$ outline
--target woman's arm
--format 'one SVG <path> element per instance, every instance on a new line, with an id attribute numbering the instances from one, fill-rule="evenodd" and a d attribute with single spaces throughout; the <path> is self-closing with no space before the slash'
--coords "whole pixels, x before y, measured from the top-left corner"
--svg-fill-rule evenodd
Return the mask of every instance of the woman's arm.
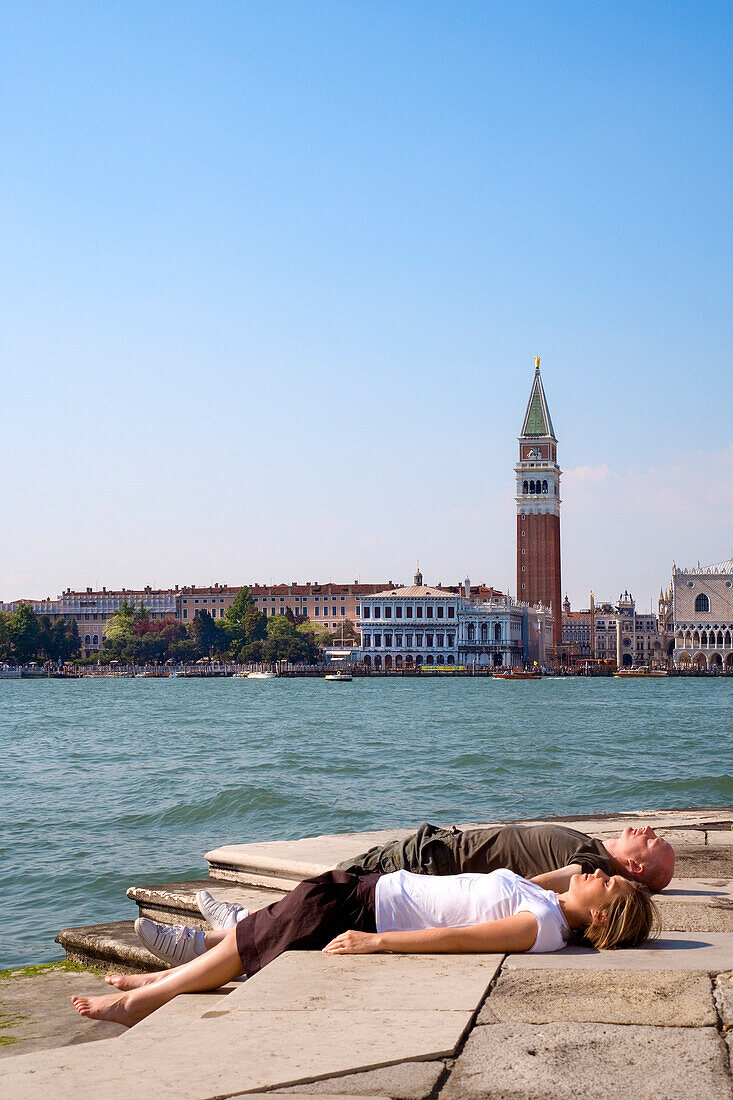
<path id="1" fill-rule="evenodd" d="M 559 869 L 533 877 L 530 881 L 540 886 L 546 890 L 551 890 L 559 893 L 563 893 L 569 888 L 570 882 L 570 878 L 575 874 L 583 872 L 580 864 L 571 864 Z"/>
<path id="2" fill-rule="evenodd" d="M 412 953 L 487 953 L 523 952 L 530 950 L 538 936 L 538 925 L 536 917 L 528 912 L 522 912 L 510 917 L 460 928 L 438 928 L 399 932 L 367 933 L 350 930 L 334 938 L 323 950 L 329 954 L 374 953 L 379 952 Z"/>

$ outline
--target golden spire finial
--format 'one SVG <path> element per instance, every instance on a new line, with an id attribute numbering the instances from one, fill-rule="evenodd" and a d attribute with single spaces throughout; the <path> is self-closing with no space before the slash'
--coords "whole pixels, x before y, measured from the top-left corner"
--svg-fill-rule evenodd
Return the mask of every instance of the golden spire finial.
<path id="1" fill-rule="evenodd" d="M 540 358 L 539 356 L 535 356 L 535 368 L 536 372 L 539 372 L 540 368 Z"/>

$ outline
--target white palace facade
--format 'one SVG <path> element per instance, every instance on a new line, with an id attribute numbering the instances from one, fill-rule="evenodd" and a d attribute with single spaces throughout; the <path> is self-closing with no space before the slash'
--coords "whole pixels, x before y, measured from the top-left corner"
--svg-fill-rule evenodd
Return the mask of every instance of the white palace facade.
<path id="1" fill-rule="evenodd" d="M 733 559 L 707 567 L 701 567 L 685 570 L 674 567 L 672 579 L 674 634 L 674 660 L 678 668 L 733 671 Z"/>
<path id="2" fill-rule="evenodd" d="M 456 588 L 425 586 L 418 571 L 413 585 L 385 590 L 361 598 L 361 613 L 358 623 L 362 640 L 361 658 L 366 666 L 381 670 L 427 666 L 468 666 L 521 667 L 528 663 L 547 664 L 552 644 L 552 617 L 549 610 L 515 602 L 509 597 L 494 590 L 481 589 L 472 593 L 469 581 Z"/>

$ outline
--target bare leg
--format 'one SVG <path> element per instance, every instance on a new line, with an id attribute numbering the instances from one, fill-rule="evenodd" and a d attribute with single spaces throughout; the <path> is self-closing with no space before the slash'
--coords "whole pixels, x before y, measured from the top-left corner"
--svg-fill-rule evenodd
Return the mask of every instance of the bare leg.
<path id="1" fill-rule="evenodd" d="M 175 970 L 180 970 L 182 966 L 143 974 L 120 975 L 116 974 L 106 974 L 105 981 L 119 990 L 127 991 L 155 983 L 165 976 L 170 974 Z M 212 930 L 204 933 L 207 951 L 220 943 L 226 934 L 226 930 Z"/>
<path id="2" fill-rule="evenodd" d="M 91 997 L 73 997 L 72 1002 L 80 1015 L 95 1019 L 109 1020 L 130 1027 L 181 993 L 198 992 L 216 989 L 242 974 L 243 970 L 236 944 L 236 927 L 224 932 L 224 938 L 211 950 L 182 966 L 166 972 L 157 980 L 129 991 L 123 991 L 105 996 Z"/>

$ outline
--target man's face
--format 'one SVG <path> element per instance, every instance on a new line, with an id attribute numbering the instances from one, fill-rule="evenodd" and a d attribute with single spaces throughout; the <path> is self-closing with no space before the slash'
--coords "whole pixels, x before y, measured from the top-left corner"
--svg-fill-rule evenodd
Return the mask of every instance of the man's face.
<path id="1" fill-rule="evenodd" d="M 629 858 L 640 864 L 648 862 L 650 856 L 660 843 L 664 843 L 649 824 L 639 827 L 628 826 L 623 829 L 620 839 L 619 854 L 622 858 Z"/>
<path id="2" fill-rule="evenodd" d="M 622 860 L 632 860 L 634 866 L 631 871 L 643 866 L 645 872 L 639 875 L 640 880 L 648 884 L 654 889 L 660 889 L 669 882 L 674 868 L 674 853 L 670 843 L 657 835 L 651 826 L 645 825 L 637 827 L 628 826 L 623 829 L 617 848 L 617 857 Z"/>

